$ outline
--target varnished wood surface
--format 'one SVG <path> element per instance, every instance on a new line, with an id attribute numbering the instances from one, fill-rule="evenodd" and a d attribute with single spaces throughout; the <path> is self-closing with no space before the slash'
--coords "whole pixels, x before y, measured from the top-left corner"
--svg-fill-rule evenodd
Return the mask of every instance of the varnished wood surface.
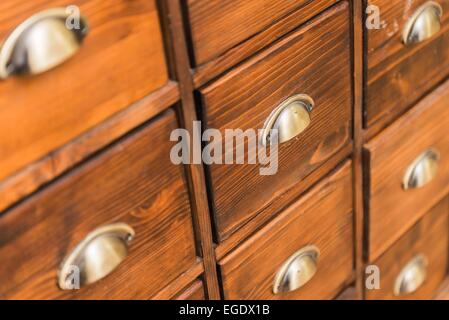
<path id="1" fill-rule="evenodd" d="M 292 12 L 285 16 L 277 20 L 273 20 L 272 24 L 246 40 L 238 44 L 209 61 L 194 67 L 194 82 L 196 89 L 202 86 L 207 82 L 215 78 L 220 74 L 265 48 L 278 40 L 317 14 L 316 6 L 329 6 L 337 1 L 325 0 L 327 1 L 308 1 L 308 5 Z M 261 1 L 250 1 L 256 4 Z"/>
<path id="2" fill-rule="evenodd" d="M 0 256 L 5 257 L 0 268 L 0 292 L 2 298 L 17 299 L 89 298 L 126 299 L 147 299 L 156 294 L 179 275 L 195 265 L 197 261 L 188 195 L 182 167 L 171 164 L 169 154 L 172 145 L 169 141 L 170 131 L 178 126 L 174 114 L 170 109 L 146 127 L 116 144 L 91 161 L 71 172 L 44 190 L 3 215 L 0 219 Z M 130 246 L 129 254 L 113 273 L 100 281 L 75 291 L 61 291 L 57 285 L 57 270 L 64 257 L 90 232 L 96 228 L 115 222 L 127 223 L 134 228 L 136 235 Z"/>
<path id="3" fill-rule="evenodd" d="M 327 177 L 296 203 L 283 212 L 271 222 L 232 253 L 219 262 L 223 283 L 224 299 L 332 299 L 347 285 L 346 281 L 350 278 L 353 268 L 353 226 L 352 203 L 352 183 L 351 162 L 346 162 L 343 166 L 339 167 L 336 172 Z M 318 262 L 317 272 L 310 282 L 298 290 L 290 293 L 274 295 L 272 291 L 273 281 L 275 274 L 285 261 L 298 250 L 305 246 L 312 244 L 316 245 L 321 252 Z"/>
<path id="4" fill-rule="evenodd" d="M 279 0 L 275 1 L 269 0 L 187 0 L 186 5 L 187 12 L 189 19 L 189 24 L 196 63 L 200 65 L 223 53 L 247 39 L 267 28 L 281 18 L 296 10 L 301 12 L 301 21 L 303 22 L 322 11 L 334 3 L 338 2 L 338 0 L 322 0 L 318 1 L 302 0 L 291 1 L 289 0 Z"/>
<path id="5" fill-rule="evenodd" d="M 363 9 L 364 9 L 362 1 L 354 1 L 351 3 L 353 12 L 352 20 L 353 34 L 353 92 L 354 96 L 353 105 L 353 138 L 354 142 L 353 155 L 353 180 L 354 192 L 353 196 L 354 208 L 354 235 L 355 267 L 356 271 L 355 280 L 355 286 L 352 291 L 352 296 L 357 299 L 362 299 L 364 290 L 363 274 L 365 269 L 363 257 L 364 249 L 364 227 L 365 223 L 364 206 L 363 163 L 363 141 L 364 137 L 363 132 L 363 101 L 364 61 L 364 46 L 363 31 L 365 26 L 364 21 Z"/>
<path id="6" fill-rule="evenodd" d="M 449 278 L 446 277 L 446 278 L 441 284 L 437 290 L 436 288 L 436 293 L 434 297 L 434 300 L 449 300 Z"/>
<path id="7" fill-rule="evenodd" d="M 449 198 L 445 198 L 433 208 L 416 224 L 378 259 L 374 263 L 380 270 L 380 290 L 367 290 L 366 295 L 368 299 L 432 299 L 437 293 L 437 289 L 440 285 L 447 274 L 449 227 Z M 414 257 L 420 254 L 424 255 L 428 259 L 427 274 L 426 280 L 418 290 L 410 294 L 397 297 L 393 293 L 394 284 L 397 277 L 406 264 Z"/>
<path id="8" fill-rule="evenodd" d="M 4 210 L 22 198 L 30 194 L 46 183 L 54 179 L 118 138 L 153 117 L 179 100 L 179 92 L 177 83 L 170 81 L 168 84 L 152 93 L 124 110 L 116 114 L 72 141 L 37 161 L 27 166 L 22 170 L 6 179 L 0 182 L 0 211 Z"/>
<path id="9" fill-rule="evenodd" d="M 57 68 L 37 76 L 27 77 L 16 77 L 0 82 L 0 163 L 0 179 L 4 179 L 31 162 L 36 161 L 109 117 L 164 85 L 168 80 L 157 9 L 154 0 L 138 0 L 134 1 L 116 0 L 78 0 L 74 1 L 62 0 L 35 0 L 31 1 L 3 0 L 0 4 L 0 41 L 4 40 L 9 33 L 24 20 L 42 10 L 76 4 L 89 21 L 90 32 L 78 53 L 71 59 Z"/>
<path id="10" fill-rule="evenodd" d="M 367 33 L 367 77 L 365 121 L 366 125 L 370 127 L 371 135 L 376 133 L 395 118 L 413 105 L 416 101 L 430 90 L 449 74 L 449 0 L 436 1 L 442 5 L 444 13 L 442 20 L 442 30 L 432 38 L 419 44 L 405 46 L 401 40 L 403 30 L 408 20 L 419 6 L 426 2 L 425 0 L 413 0 L 409 1 L 397 0 L 370 0 L 368 3 L 379 7 L 381 18 L 383 25 L 380 29 L 365 29 Z"/>
<path id="11" fill-rule="evenodd" d="M 222 78 L 201 90 L 204 118 L 206 128 L 218 128 L 224 136 L 224 130 L 229 128 L 252 129 L 261 129 L 267 117 L 277 105 L 292 95 L 300 93 L 309 94 L 315 101 L 316 105 L 311 115 L 312 119 L 311 125 L 295 139 L 281 145 L 279 149 L 279 170 L 274 176 L 260 176 L 259 171 L 260 167 L 255 165 L 210 165 L 211 184 L 218 238 L 223 240 L 262 211 L 268 211 L 268 217 L 280 209 L 293 199 L 286 197 L 287 191 L 332 157 L 351 142 L 352 128 L 352 104 L 349 33 L 349 8 L 346 2 L 331 9 L 305 27 L 300 29 Z"/>
<path id="12" fill-rule="evenodd" d="M 449 109 L 446 104 L 449 99 L 449 82 L 447 82 L 423 100 L 416 106 L 366 145 L 369 155 L 369 254 L 370 260 L 375 259 L 391 245 L 427 211 L 449 191 L 449 138 L 447 132 L 449 125 Z M 430 148 L 437 150 L 440 154 L 441 159 L 436 177 L 426 185 L 417 189 L 403 190 L 402 181 L 407 168 L 417 157 Z"/>
<path id="13" fill-rule="evenodd" d="M 341 301 L 348 300 L 356 300 L 358 297 L 357 289 L 353 286 L 351 286 L 347 288 L 336 297 L 335 300 L 343 300 Z"/>
<path id="14" fill-rule="evenodd" d="M 199 250 L 202 256 L 205 270 L 204 277 L 207 295 L 208 299 L 217 300 L 220 298 L 220 291 L 216 266 L 216 261 L 214 253 L 214 246 L 212 238 L 212 225 L 209 210 L 204 168 L 201 164 L 196 164 L 192 163 L 186 166 L 187 178 L 189 183 L 190 197 L 199 246 Z M 179 0 L 170 0 L 165 3 L 167 12 L 169 19 L 170 30 L 173 47 L 173 54 L 176 62 L 175 66 L 177 79 L 180 81 L 180 92 L 182 103 L 182 109 L 180 110 L 182 126 L 188 130 L 191 136 L 193 136 L 193 122 L 198 120 L 193 95 L 193 80 L 190 72 L 187 46 L 182 21 L 182 14 Z"/>
<path id="15" fill-rule="evenodd" d="M 205 300 L 204 289 L 203 284 L 201 280 L 196 280 L 193 284 L 180 294 L 174 298 L 176 299 L 174 300 Z"/>
<path id="16" fill-rule="evenodd" d="M 291 200 L 284 203 L 283 209 L 295 202 L 302 194 L 313 187 L 321 178 L 334 169 L 341 163 L 341 159 L 349 158 L 353 149 L 352 143 L 339 151 L 328 161 L 326 162 L 316 170 L 299 182 L 292 188 L 285 192 L 283 197 Z M 216 258 L 219 260 L 236 248 L 246 239 L 255 233 L 263 226 L 268 223 L 270 219 L 274 218 L 273 213 L 268 206 L 268 208 L 261 212 L 247 223 L 237 230 L 227 238 L 217 245 L 215 251 Z"/>
<path id="17" fill-rule="evenodd" d="M 155 295 L 151 296 L 150 300 L 168 300 L 173 299 L 179 295 L 184 292 L 184 290 L 194 282 L 202 275 L 204 275 L 204 260 L 198 259 L 195 265 L 194 265 L 185 272 L 176 278 L 176 280 L 171 282 L 161 290 Z"/>

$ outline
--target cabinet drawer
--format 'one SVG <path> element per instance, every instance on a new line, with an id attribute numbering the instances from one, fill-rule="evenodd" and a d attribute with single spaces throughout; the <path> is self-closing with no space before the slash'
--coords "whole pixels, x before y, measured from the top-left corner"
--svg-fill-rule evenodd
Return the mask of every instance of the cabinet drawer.
<path id="1" fill-rule="evenodd" d="M 10 175 L 31 162 L 41 158 L 107 118 L 164 85 L 168 80 L 158 14 L 154 0 L 137 0 L 133 1 L 117 0 L 104 1 L 100 0 L 36 0 L 32 1 L 12 0 L 3 0 L 0 4 L 0 43 L 4 41 L 13 30 L 30 17 L 40 12 L 55 8 L 64 8 L 70 5 L 77 5 L 80 13 L 86 18 L 90 30 L 79 49 L 74 56 L 56 68 L 38 75 L 18 76 L 11 76 L 5 80 L 0 80 L 0 158 L 0 179 Z M 31 47 L 30 52 L 39 52 L 44 51 L 43 47 Z M 48 53 L 55 54 L 58 50 L 51 48 Z"/>
<path id="2" fill-rule="evenodd" d="M 264 210 L 270 215 L 286 206 L 286 202 L 293 200 L 286 193 L 313 171 L 351 143 L 351 85 L 349 29 L 349 7 L 346 2 L 326 12 L 307 26 L 295 32 L 275 45 L 215 82 L 200 90 L 203 104 L 203 118 L 206 128 L 219 129 L 224 138 L 226 129 L 257 130 L 262 129 L 271 113 L 288 99 L 299 94 L 306 94 L 314 100 L 315 106 L 309 114 L 311 121 L 308 127 L 292 139 L 280 144 L 278 155 L 278 169 L 275 175 L 260 175 L 260 165 L 234 164 L 213 164 L 209 166 L 216 224 L 219 238 L 224 239 L 245 223 Z M 249 146 L 249 152 L 256 153 L 260 148 L 260 142 Z M 248 148 L 247 140 L 234 144 L 234 151 L 243 146 Z"/>
<path id="3" fill-rule="evenodd" d="M 449 110 L 446 105 L 449 98 L 449 82 L 448 81 L 386 129 L 366 146 L 369 166 L 369 254 L 371 259 L 375 259 L 396 240 L 446 194 L 449 189 L 449 142 L 447 132 L 449 125 Z"/>
<path id="4" fill-rule="evenodd" d="M 5 213 L 0 219 L 0 256 L 5 257 L 0 268 L 0 293 L 3 298 L 17 299 L 94 298 L 147 299 L 155 294 L 197 262 L 188 195 L 182 167 L 171 164 L 169 156 L 171 145 L 169 141 L 170 132 L 177 127 L 174 111 L 169 110 L 145 128 L 106 150 L 96 158 L 75 170 L 18 206 Z M 82 281 L 92 276 L 85 268 L 79 267 L 81 278 L 81 290 L 61 290 L 58 286 L 58 269 L 62 261 L 93 231 L 102 226 L 109 226 L 116 223 L 126 224 L 134 230 L 135 234 L 129 245 L 129 253 L 113 272 L 100 280 L 83 286 Z M 90 246 L 91 242 L 84 249 L 86 265 L 95 264 L 89 255 L 89 251 L 95 251 L 94 257 L 101 257 L 109 247 L 104 245 Z M 101 240 L 112 236 L 110 232 L 97 237 Z M 83 264 L 73 260 L 75 268 Z M 101 270 L 112 266 L 108 264 L 101 266 Z"/>
<path id="5" fill-rule="evenodd" d="M 266 28 L 285 16 L 296 10 L 301 12 L 300 19 L 304 22 L 338 1 L 339 0 L 322 0 L 318 1 L 300 0 L 295 1 L 285 0 L 279 0 L 275 1 L 269 0 L 187 0 L 187 8 L 190 24 L 195 59 L 197 64 L 202 64 L 223 53 Z"/>
<path id="6" fill-rule="evenodd" d="M 402 39 L 409 22 L 415 16 L 419 16 L 418 12 L 422 12 L 422 6 L 430 3 L 430 1 L 422 0 L 405 1 L 401 0 L 368 0 L 369 4 L 378 6 L 382 25 L 380 29 L 367 29 L 367 83 L 365 119 L 368 127 L 376 127 L 375 131 L 384 126 L 402 113 L 442 80 L 449 74 L 449 0 L 436 0 L 443 10 L 441 18 L 434 14 L 433 19 L 441 26 L 439 31 L 435 30 L 427 34 L 433 36 L 418 43 L 404 44 Z M 429 20 L 426 24 L 416 24 L 416 30 L 429 25 Z M 423 12 L 420 19 L 423 19 Z"/>
<path id="7" fill-rule="evenodd" d="M 449 207 L 449 198 L 445 198 L 433 208 L 416 224 L 378 259 L 373 264 L 379 267 L 380 275 L 380 289 L 376 290 L 367 290 L 366 295 L 368 299 L 432 299 L 440 285 L 446 276 L 448 255 Z"/>
<path id="8" fill-rule="evenodd" d="M 225 299 L 330 299 L 335 297 L 345 286 L 352 273 L 353 256 L 352 176 L 349 161 L 321 182 L 302 198 L 282 213 L 254 236 L 219 263 L 222 279 L 224 294 Z M 281 276 L 281 270 L 288 271 L 292 277 L 290 282 Z M 301 254 L 299 250 L 306 254 L 319 252 L 318 257 L 309 258 Z M 294 278 L 298 274 L 311 275 L 311 278 Z M 274 294 L 274 283 L 279 283 L 278 293 Z M 296 264 L 292 259 L 296 253 L 300 254 Z M 292 286 L 289 293 L 286 289 L 288 281 Z M 294 287 L 297 282 L 304 283 L 302 287 Z M 278 275 L 280 282 L 274 280 Z M 313 269 L 317 270 L 313 276 Z M 299 266 L 297 270 L 294 265 Z M 289 259 L 292 263 L 288 264 Z"/>

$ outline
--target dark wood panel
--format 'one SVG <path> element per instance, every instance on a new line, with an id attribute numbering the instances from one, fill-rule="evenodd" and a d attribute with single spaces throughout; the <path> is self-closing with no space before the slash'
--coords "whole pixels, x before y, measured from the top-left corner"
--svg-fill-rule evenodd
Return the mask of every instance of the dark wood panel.
<path id="1" fill-rule="evenodd" d="M 196 63 L 200 65 L 223 53 L 229 49 L 270 26 L 277 21 L 291 12 L 297 10 L 301 11 L 301 16 L 299 22 L 304 22 L 339 0 L 322 0 L 318 1 L 302 0 L 293 1 L 287 0 L 279 0 L 275 1 L 269 0 L 188 0 L 186 5 L 187 7 Z"/>
<path id="2" fill-rule="evenodd" d="M 331 299 L 343 290 L 352 274 L 353 266 L 353 225 L 352 202 L 352 179 L 351 162 L 346 162 L 343 166 L 339 167 L 336 172 L 327 177 L 296 203 L 287 209 L 235 251 L 219 262 L 221 271 L 225 299 Z M 317 274 L 304 286 L 295 292 L 273 295 L 273 282 L 276 272 L 289 257 L 302 247 L 311 244 L 317 245 L 321 252 L 318 262 Z"/>
<path id="3" fill-rule="evenodd" d="M 312 123 L 302 134 L 288 142 L 281 145 L 279 149 L 279 170 L 274 176 L 263 176 L 259 174 L 260 167 L 255 165 L 210 165 L 210 169 L 212 193 L 219 239 L 226 239 L 232 233 L 264 210 L 269 211 L 270 215 L 286 206 L 294 198 L 285 196 L 289 190 L 351 142 L 352 128 L 352 109 L 351 74 L 349 28 L 349 7 L 347 3 L 343 3 L 331 9 L 307 26 L 297 31 L 267 50 L 215 82 L 201 90 L 206 128 L 217 128 L 225 136 L 225 129 L 261 129 L 266 119 L 274 108 L 291 95 L 302 93 L 308 94 L 315 100 L 316 106 L 312 112 Z"/>
<path id="4" fill-rule="evenodd" d="M 386 252 L 378 259 L 374 263 L 380 269 L 380 289 L 376 290 L 367 290 L 366 296 L 369 299 L 432 299 L 437 292 L 436 291 L 446 276 L 448 259 L 449 205 L 449 198 L 446 198 L 433 208 Z M 399 297 L 394 295 L 394 286 L 396 278 L 408 262 L 417 255 L 424 255 L 428 261 L 426 281 L 413 293 Z"/>
<path id="5" fill-rule="evenodd" d="M 447 108 L 447 102 L 449 98 L 449 82 L 446 82 L 433 93 L 427 97 L 411 110 L 366 145 L 369 155 L 370 168 L 369 176 L 369 255 L 371 261 L 376 258 L 383 252 L 420 218 L 449 191 L 449 142 L 447 131 L 449 124 L 449 108 Z M 434 179 L 422 187 L 417 189 L 404 190 L 402 182 L 407 168 L 417 157 L 430 148 L 437 150 L 440 154 L 440 160 L 438 172 Z"/>
<path id="6" fill-rule="evenodd" d="M 444 12 L 441 31 L 433 38 L 419 44 L 406 46 L 401 42 L 402 32 L 406 23 L 418 7 L 427 1 L 423 0 L 404 1 L 372 0 L 368 2 L 379 7 L 382 21 L 385 25 L 380 29 L 367 29 L 367 84 L 365 117 L 367 126 L 373 131 L 377 132 L 396 117 L 402 113 L 449 74 L 449 13 L 449 0 L 438 1 L 443 7 Z"/>
<path id="7" fill-rule="evenodd" d="M 0 83 L 0 173 L 0 179 L 9 176 L 26 165 L 41 158 L 109 117 L 164 85 L 168 80 L 157 9 L 154 0 L 138 0 L 134 1 L 116 0 L 103 1 L 99 0 L 37 0 L 33 1 L 3 0 L 0 4 L 0 41 L 5 39 L 8 33 L 12 32 L 16 26 L 30 16 L 45 9 L 70 5 L 77 5 L 88 20 L 91 30 L 80 50 L 74 57 L 59 67 L 38 76 L 26 77 L 14 77 Z"/>
<path id="8" fill-rule="evenodd" d="M 82 298 L 133 299 L 148 299 L 197 263 L 189 201 L 182 167 L 171 164 L 169 156 L 171 145 L 169 141 L 170 131 L 177 127 L 174 111 L 168 111 L 148 126 L 115 145 L 100 155 L 0 217 L 0 255 L 7 258 L 0 269 L 0 292 L 3 298 L 18 299 Z M 113 273 L 100 281 L 75 291 L 61 291 L 57 285 L 57 269 L 64 257 L 90 232 L 99 226 L 121 221 L 134 228 L 136 235 L 130 246 L 129 254 Z"/>

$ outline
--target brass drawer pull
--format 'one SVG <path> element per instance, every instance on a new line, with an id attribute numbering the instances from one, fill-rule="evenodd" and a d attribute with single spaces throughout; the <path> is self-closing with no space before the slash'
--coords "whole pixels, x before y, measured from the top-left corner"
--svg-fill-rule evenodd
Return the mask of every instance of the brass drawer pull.
<path id="1" fill-rule="evenodd" d="M 427 271 L 428 259 L 423 255 L 421 254 L 416 256 L 402 269 L 400 273 L 397 277 L 394 284 L 394 292 L 393 292 L 395 296 L 402 296 L 413 293 L 420 288 L 425 281 L 427 275 Z"/>
<path id="2" fill-rule="evenodd" d="M 261 142 L 264 146 L 268 144 L 281 143 L 291 140 L 305 130 L 309 125 L 311 121 L 311 117 L 310 114 L 314 106 L 314 101 L 310 96 L 303 94 L 299 94 L 289 98 L 283 102 L 275 109 L 274 109 L 265 122 L 261 138 Z M 278 131 L 278 140 L 274 137 L 270 136 L 270 130 L 277 129 Z"/>
<path id="3" fill-rule="evenodd" d="M 303 286 L 313 278 L 317 270 L 317 261 L 321 251 L 315 246 L 311 245 L 303 248 L 290 257 L 281 267 L 275 277 L 273 288 L 273 293 L 275 294 L 295 291 Z"/>
<path id="4" fill-rule="evenodd" d="M 80 16 L 79 27 L 77 26 L 70 28 L 66 25 L 66 21 L 71 17 L 65 8 L 56 8 L 37 13 L 18 26 L 9 36 L 0 48 L 0 79 L 5 79 L 15 74 L 39 74 L 49 70 L 63 63 L 75 54 L 79 49 L 82 42 L 88 31 L 88 27 L 86 19 Z"/>
<path id="5" fill-rule="evenodd" d="M 404 190 L 420 188 L 434 179 L 437 174 L 439 163 L 440 157 L 438 152 L 430 149 L 425 152 L 416 158 L 412 163 L 407 169 L 403 179 L 403 186 Z"/>
<path id="6" fill-rule="evenodd" d="M 81 242 L 76 247 L 64 260 L 61 265 L 58 275 L 58 281 L 60 288 L 65 290 L 72 289 L 71 278 L 74 268 L 79 272 L 79 281 L 80 287 L 97 281 L 111 273 L 125 258 L 128 253 L 128 246 L 135 234 L 134 230 L 126 224 L 122 223 L 117 223 L 98 228 L 92 232 Z"/>
<path id="7" fill-rule="evenodd" d="M 441 18 L 443 14 L 443 10 L 440 4 L 434 1 L 429 1 L 420 7 L 419 7 L 408 21 L 403 31 L 402 40 L 405 45 L 408 45 L 421 42 L 432 37 L 434 35 L 441 29 Z"/>

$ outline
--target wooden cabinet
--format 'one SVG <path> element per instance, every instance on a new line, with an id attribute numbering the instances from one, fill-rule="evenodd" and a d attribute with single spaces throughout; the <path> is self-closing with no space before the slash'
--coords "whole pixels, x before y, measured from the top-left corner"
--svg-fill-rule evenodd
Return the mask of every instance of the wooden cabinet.
<path id="1" fill-rule="evenodd" d="M 368 5 L 377 7 L 376 11 L 370 11 L 372 15 L 379 11 L 381 26 L 367 29 L 367 80 L 365 96 L 366 101 L 365 110 L 365 124 L 371 130 L 376 132 L 408 109 L 449 74 L 449 47 L 449 2 L 445 0 L 438 0 L 432 3 L 426 0 L 405 1 L 399 0 L 370 0 Z M 428 11 L 434 11 L 429 6 L 440 6 L 442 10 L 441 17 L 429 17 L 428 24 L 435 20 L 440 27 L 428 32 L 430 37 L 416 43 L 405 44 L 403 40 L 411 22 L 422 9 L 424 5 L 429 7 Z M 423 28 L 426 26 L 418 24 L 415 28 Z"/>
<path id="2" fill-rule="evenodd" d="M 448 263 L 448 257 L 449 203 L 447 197 L 428 212 L 393 245 L 373 263 L 380 270 L 380 288 L 367 291 L 366 295 L 368 299 L 431 299 L 437 294 L 437 290 L 446 276 Z"/>
<path id="3" fill-rule="evenodd" d="M 9 258 L 0 267 L 0 291 L 4 298 L 31 298 L 36 299 L 71 298 L 146 299 L 154 295 L 166 285 L 194 265 L 197 259 L 190 207 L 184 174 L 182 168 L 171 163 L 167 157 L 173 143 L 169 143 L 170 132 L 177 127 L 174 113 L 170 111 L 155 119 L 149 125 L 107 149 L 91 161 L 65 176 L 43 191 L 38 193 L 0 217 L 0 256 Z M 65 258 L 94 230 L 114 223 L 124 223 L 136 232 L 129 246 L 128 254 L 112 273 L 90 284 L 83 285 L 84 278 L 88 278 L 83 265 L 77 263 L 73 265 L 80 268 L 81 290 L 61 290 L 58 286 L 58 269 Z M 94 257 L 109 254 L 110 244 L 106 243 L 85 250 L 94 250 Z M 98 262 L 94 262 L 97 268 L 104 268 Z"/>
<path id="4" fill-rule="evenodd" d="M 342 290 L 351 277 L 353 264 L 353 243 L 352 233 L 353 229 L 352 200 L 352 185 L 351 164 L 347 162 L 321 182 L 301 199 L 283 212 L 269 224 L 248 240 L 234 252 L 219 262 L 223 281 L 224 299 L 332 299 Z M 288 262 L 293 257 L 301 250 L 314 252 L 313 271 L 299 268 L 296 272 L 311 276 L 302 286 L 289 287 L 280 280 L 279 286 L 287 286 L 280 289 L 276 287 L 276 279 L 283 268 L 295 268 L 294 262 Z"/>
<path id="5" fill-rule="evenodd" d="M 269 27 L 279 19 L 297 10 L 300 15 L 300 22 L 304 22 L 338 1 L 334 0 L 309 1 L 305 0 L 294 1 L 284 0 L 277 1 L 263 0 L 240 0 L 236 1 L 232 0 L 188 0 L 186 3 L 190 23 L 192 42 L 194 49 L 195 60 L 197 64 L 202 64 L 222 54 L 249 38 Z"/>
<path id="6" fill-rule="evenodd" d="M 278 106 L 288 99 L 299 94 L 307 95 L 313 99 L 315 105 L 310 112 L 311 124 L 301 133 L 294 138 L 279 145 L 277 170 L 271 175 L 260 175 L 260 166 L 235 164 L 213 164 L 209 166 L 214 214 L 218 237 L 220 241 L 227 238 L 236 230 L 256 216 L 265 221 L 270 218 L 296 196 L 298 192 L 293 192 L 289 197 L 286 193 L 297 186 L 306 177 L 332 157 L 338 157 L 336 153 L 350 144 L 352 127 L 349 34 L 349 8 L 347 3 L 342 3 L 314 20 L 306 27 L 298 30 L 222 78 L 200 90 L 203 109 L 204 128 L 219 129 L 223 136 L 228 128 L 238 128 L 244 131 L 262 129 L 268 118 Z M 249 147 L 248 153 L 257 152 L 258 142 Z M 244 148 L 245 141 L 236 142 L 235 149 Z M 303 190 L 309 186 L 303 183 L 299 187 Z"/>
<path id="7" fill-rule="evenodd" d="M 447 101 L 449 97 L 449 83 L 445 83 L 366 145 L 367 157 L 370 169 L 367 173 L 369 181 L 369 196 L 367 209 L 369 214 L 369 257 L 374 259 L 395 241 L 435 204 L 449 192 L 449 140 L 447 134 L 447 129 L 449 125 L 449 114 L 447 106 Z M 427 177 L 423 180 L 423 175 Z"/>
<path id="8" fill-rule="evenodd" d="M 176 300 L 235 299 L 428 299 L 448 297 L 448 289 L 449 129 L 449 0 L 107 0 L 2 0 L 0 10 L 0 299 L 155 299 Z M 371 266 L 380 270 L 380 289 L 366 287 Z M 204 161 L 204 157 L 221 148 L 222 153 Z"/>
<path id="9" fill-rule="evenodd" d="M 56 8 L 64 10 L 70 5 L 74 6 L 85 18 L 88 24 L 89 31 L 77 53 L 69 60 L 58 67 L 38 75 L 26 76 L 11 76 L 7 79 L 0 81 L 0 162 L 0 180 L 8 177 L 32 162 L 39 160 L 48 154 L 142 98 L 168 83 L 168 75 L 159 19 L 155 1 L 140 0 L 134 1 L 115 0 L 105 1 L 100 0 L 86 1 L 37 0 L 32 2 L 20 0 L 3 0 L 0 5 L 0 43 L 4 42 L 8 37 L 22 22 L 43 11 Z M 42 47 L 32 47 L 31 51 L 46 50 Z M 55 52 L 57 48 L 50 48 L 49 52 Z M 48 45 L 57 47 L 56 42 Z"/>

